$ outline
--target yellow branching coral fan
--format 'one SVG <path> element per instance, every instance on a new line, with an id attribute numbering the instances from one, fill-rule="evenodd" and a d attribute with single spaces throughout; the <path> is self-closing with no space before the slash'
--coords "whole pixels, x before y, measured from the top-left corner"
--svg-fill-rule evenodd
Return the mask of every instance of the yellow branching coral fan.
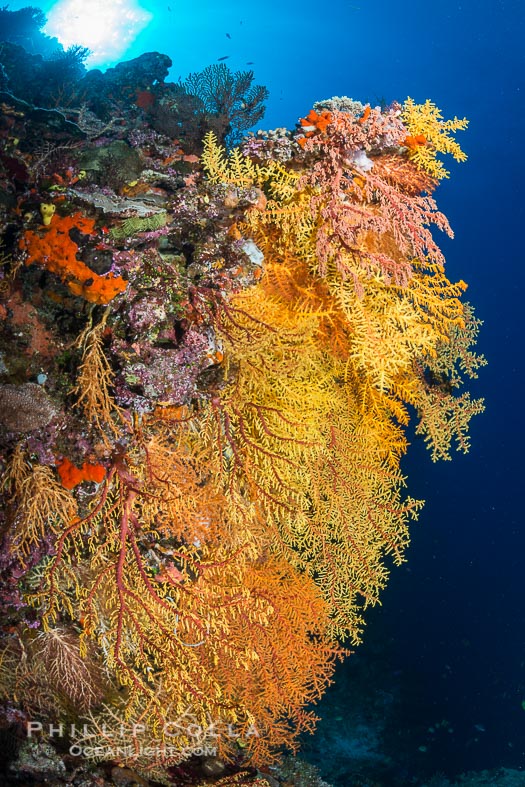
<path id="1" fill-rule="evenodd" d="M 404 441 L 390 418 L 364 420 L 356 380 L 349 380 L 349 357 L 333 357 L 325 332 L 337 327 L 346 339 L 339 309 L 327 307 L 328 298 L 308 306 L 296 304 L 279 293 L 282 286 L 292 295 L 295 275 L 300 286 L 308 285 L 308 276 L 301 262 L 285 271 L 277 264 L 269 266 L 261 285 L 235 298 L 235 323 L 223 325 L 226 362 L 236 369 L 230 383 L 213 402 L 204 432 L 212 444 L 222 442 L 223 450 L 216 456 L 221 462 L 225 488 L 239 490 L 247 485 L 263 513 L 267 528 L 274 528 L 273 549 L 295 567 L 313 577 L 327 601 L 333 633 L 359 642 L 362 623 L 359 608 L 375 602 L 388 574 L 381 558 L 388 551 L 398 563 L 407 542 L 407 521 L 418 512 L 419 503 L 412 500 L 400 501 L 399 491 L 404 481 L 389 455 L 400 453 Z"/>
<path id="2" fill-rule="evenodd" d="M 11 500 L 16 503 L 16 507 L 8 512 L 10 523 L 10 536 L 14 548 L 23 555 L 28 555 L 30 549 L 47 537 L 49 533 L 58 533 L 62 523 L 74 517 L 77 512 L 77 504 L 74 498 L 57 480 L 49 467 L 38 463 L 31 463 L 18 445 L 4 471 L 3 484 Z"/>
<path id="3" fill-rule="evenodd" d="M 400 562 L 407 542 L 407 520 L 416 515 L 420 504 L 410 498 L 402 502 L 399 460 L 406 447 L 400 426 L 409 422 L 408 404 L 416 408 L 421 418 L 418 428 L 432 448 L 433 458 L 447 456 L 453 436 L 464 451 L 469 446 L 465 435 L 469 418 L 482 409 L 482 403 L 451 395 L 445 385 L 429 384 L 439 368 L 443 382 L 452 377 L 457 363 L 468 355 L 470 373 L 480 362 L 468 349 L 475 335 L 468 308 L 459 301 L 466 284 L 453 284 L 445 277 L 442 256 L 426 226 L 432 222 L 450 232 L 445 216 L 438 213 L 433 200 L 395 186 L 389 172 L 359 171 L 347 150 L 357 121 L 346 116 L 334 118 L 334 135 L 328 126 L 321 136 L 306 141 L 316 155 L 309 170 L 296 172 L 279 163 L 263 172 L 269 200 L 265 211 L 250 211 L 243 230 L 255 238 L 266 257 L 266 273 L 255 289 L 236 295 L 231 304 L 240 311 L 233 324 L 223 325 L 226 368 L 236 370 L 232 380 L 215 402 L 217 433 L 211 439 L 222 439 L 229 453 L 223 467 L 229 486 L 249 484 L 278 533 L 276 548 L 294 565 L 314 577 L 328 602 L 334 633 L 358 641 L 361 623 L 360 608 L 376 601 L 386 577 L 385 552 Z M 407 182 L 412 161 L 400 157 Z M 216 144 L 208 138 L 208 152 Z M 459 352 L 457 338 L 465 339 Z M 218 161 L 216 152 L 207 160 Z"/>
<path id="4" fill-rule="evenodd" d="M 457 162 L 462 162 L 468 158 L 456 140 L 452 137 L 450 132 L 467 129 L 468 123 L 466 118 L 460 119 L 456 117 L 451 120 L 444 120 L 438 107 L 428 99 L 422 104 L 416 104 L 409 96 L 403 105 L 402 118 L 409 132 L 404 142 L 408 146 L 410 159 L 419 168 L 425 170 L 433 177 L 440 179 L 449 177 L 449 173 L 437 157 L 437 153 L 451 154 Z"/>
<path id="5" fill-rule="evenodd" d="M 56 554 L 35 578 L 31 601 L 42 610 L 45 630 L 52 632 L 65 617 L 81 622 L 80 652 L 87 655 L 96 642 L 100 659 L 116 686 L 126 689 L 112 704 L 123 720 L 138 721 L 158 738 L 158 743 L 181 752 L 179 760 L 191 753 L 191 742 L 183 728 L 177 734 L 166 725 L 173 719 L 182 718 L 190 706 L 194 724 L 206 729 L 212 719 L 218 730 L 216 744 L 220 755 L 227 757 L 236 743 L 225 732 L 233 725 L 256 761 L 266 761 L 274 748 L 290 742 L 300 730 L 311 729 L 315 717 L 303 709 L 305 702 L 318 698 L 333 669 L 334 658 L 342 651 L 329 639 L 325 604 L 310 581 L 269 549 L 257 509 L 241 492 L 226 496 L 215 470 L 215 452 L 204 448 L 194 422 L 170 424 L 152 419 L 137 433 L 125 456 L 116 456 L 100 494 L 87 517 L 70 519 L 57 541 Z M 105 710 L 91 718 L 99 724 Z M 89 563 L 77 561 L 87 551 Z"/>
<path id="6" fill-rule="evenodd" d="M 202 162 L 207 172 L 210 182 L 232 184 L 239 187 L 259 184 L 265 177 L 266 169 L 254 163 L 248 158 L 243 156 L 239 148 L 235 148 L 227 155 L 225 150 L 217 142 L 217 138 L 211 130 L 204 136 Z"/>
<path id="7" fill-rule="evenodd" d="M 81 349 L 82 356 L 76 384 L 71 393 L 77 394 L 76 406 L 82 410 L 90 426 L 95 425 L 105 439 L 105 428 L 109 430 L 114 436 L 119 434 L 118 428 L 114 422 L 113 416 L 120 417 L 121 413 L 112 398 L 109 392 L 113 379 L 113 371 L 103 351 L 103 335 L 106 325 L 106 320 L 108 313 L 106 309 L 101 320 L 97 325 L 93 326 L 90 319 L 86 327 L 76 341 L 77 347 Z"/>
<path id="8" fill-rule="evenodd" d="M 459 391 L 465 377 L 475 377 L 484 360 L 471 351 L 480 325 L 463 297 L 465 282 L 450 282 L 432 228 L 453 234 L 431 195 L 444 171 L 436 157 L 441 151 L 465 158 L 448 132 L 465 127 L 467 121 L 444 121 L 431 101 L 419 107 L 408 98 L 403 111 L 357 106 L 355 111 L 311 110 L 297 131 L 282 138 L 249 138 L 228 156 L 211 133 L 205 138 L 202 164 L 206 178 L 191 187 L 218 222 L 219 245 L 207 239 L 186 299 L 180 298 L 180 326 L 201 327 L 213 349 L 211 362 L 180 406 L 167 401 L 135 410 L 114 404 L 115 372 L 106 346 L 108 333 L 119 330 L 118 306 L 109 303 L 99 322 L 85 326 L 76 345 L 83 352 L 70 396 L 87 435 L 96 435 L 96 477 L 64 491 L 52 470 L 16 449 L 6 472 L 12 544 L 24 551 L 44 536 L 53 546 L 33 564 L 22 591 L 43 624 L 41 632 L 17 629 L 18 640 L 0 652 L 0 689 L 16 691 L 27 709 L 46 706 L 45 697 L 33 697 L 34 679 L 56 658 L 49 712 L 69 714 L 76 701 L 89 728 L 81 742 L 113 750 L 123 726 L 136 751 L 121 760 L 155 775 L 211 743 L 221 758 L 267 763 L 281 746 L 294 746 L 299 732 L 312 729 L 316 718 L 304 707 L 322 696 L 346 641 L 361 641 L 366 607 L 377 603 L 391 567 L 404 561 L 410 522 L 418 516 L 423 503 L 407 495 L 400 463 L 407 447 L 405 429 L 412 416 L 434 459 L 449 459 L 452 446 L 468 451 L 468 421 L 484 404 Z M 227 269 L 214 258 L 226 248 L 225 237 L 236 248 L 238 277 L 244 276 L 240 256 L 265 258 L 257 276 L 227 285 Z M 29 655 L 10 683 L 1 677 L 23 652 Z M 139 753 L 153 744 L 158 755 L 151 761 Z M 80 669 L 87 683 L 83 693 L 73 678 Z"/>

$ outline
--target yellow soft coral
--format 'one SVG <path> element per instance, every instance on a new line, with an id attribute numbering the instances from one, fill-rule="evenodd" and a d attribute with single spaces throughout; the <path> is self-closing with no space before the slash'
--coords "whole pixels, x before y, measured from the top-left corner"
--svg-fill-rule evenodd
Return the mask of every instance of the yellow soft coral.
<path id="1" fill-rule="evenodd" d="M 455 117 L 451 120 L 444 120 L 438 107 L 428 99 L 422 104 L 417 104 L 408 96 L 403 106 L 402 119 L 409 131 L 408 144 L 410 160 L 414 162 L 418 168 L 426 171 L 433 177 L 440 179 L 449 177 L 449 173 L 437 157 L 437 153 L 450 153 L 456 161 L 463 162 L 467 157 L 450 133 L 460 130 L 465 130 L 468 125 L 468 120 Z M 413 144 L 414 140 L 426 140 L 418 144 Z"/>
<path id="2" fill-rule="evenodd" d="M 228 156 L 218 142 L 216 135 L 211 131 L 204 136 L 202 162 L 206 170 L 208 180 L 212 183 L 224 183 L 234 185 L 238 187 L 249 187 L 253 185 L 259 185 L 265 178 L 266 168 L 253 163 L 248 157 L 244 156 L 238 148 L 234 149 Z"/>

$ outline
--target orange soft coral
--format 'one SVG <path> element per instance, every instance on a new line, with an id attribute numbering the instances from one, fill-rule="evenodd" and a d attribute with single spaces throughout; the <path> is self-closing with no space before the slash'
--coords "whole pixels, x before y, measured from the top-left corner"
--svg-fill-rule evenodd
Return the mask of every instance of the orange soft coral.
<path id="1" fill-rule="evenodd" d="M 95 220 L 82 216 L 79 212 L 68 216 L 55 216 L 48 227 L 43 227 L 37 232 L 28 229 L 19 240 L 19 248 L 27 253 L 26 265 L 34 263 L 40 264 L 61 278 L 75 295 L 80 295 L 91 303 L 106 304 L 118 294 L 124 291 L 127 285 L 126 281 L 120 277 L 110 273 L 102 276 L 93 271 L 81 261 L 77 259 L 78 246 L 70 237 L 70 229 L 75 229 L 86 235 L 95 235 Z"/>
<path id="2" fill-rule="evenodd" d="M 76 486 L 85 481 L 93 481 L 97 483 L 101 483 L 105 476 L 106 470 L 104 466 L 99 464 L 92 464 L 84 462 L 80 469 L 68 459 L 64 457 L 57 466 L 57 470 L 63 486 L 67 489 L 72 489 Z"/>

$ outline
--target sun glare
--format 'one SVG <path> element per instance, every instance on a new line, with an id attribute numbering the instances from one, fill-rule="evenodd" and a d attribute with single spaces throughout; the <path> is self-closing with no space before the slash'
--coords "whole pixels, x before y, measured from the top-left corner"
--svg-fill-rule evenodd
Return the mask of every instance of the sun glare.
<path id="1" fill-rule="evenodd" d="M 71 45 L 78 44 L 90 49 L 91 53 L 86 62 L 88 66 L 99 66 L 114 62 L 125 52 L 141 30 L 150 22 L 152 15 L 140 7 L 135 0 L 91 0 L 87 3 L 83 0 L 59 0 L 47 13 L 48 21 L 44 31 L 51 36 L 55 36 L 66 49 Z"/>

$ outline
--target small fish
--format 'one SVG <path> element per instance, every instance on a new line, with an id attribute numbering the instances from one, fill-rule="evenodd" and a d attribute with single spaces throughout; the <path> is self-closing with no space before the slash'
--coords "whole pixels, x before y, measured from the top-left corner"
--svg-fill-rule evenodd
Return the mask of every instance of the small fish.
<path id="1" fill-rule="evenodd" d="M 216 61 L 223 61 L 229 58 L 231 56 L 224 56 L 216 59 L 218 60 Z"/>
<path id="2" fill-rule="evenodd" d="M 249 65 L 253 65 L 254 63 L 254 61 L 247 61 L 247 63 L 245 64 Z"/>
<path id="3" fill-rule="evenodd" d="M 231 39 L 231 35 L 228 33 L 225 34 L 228 39 Z"/>

